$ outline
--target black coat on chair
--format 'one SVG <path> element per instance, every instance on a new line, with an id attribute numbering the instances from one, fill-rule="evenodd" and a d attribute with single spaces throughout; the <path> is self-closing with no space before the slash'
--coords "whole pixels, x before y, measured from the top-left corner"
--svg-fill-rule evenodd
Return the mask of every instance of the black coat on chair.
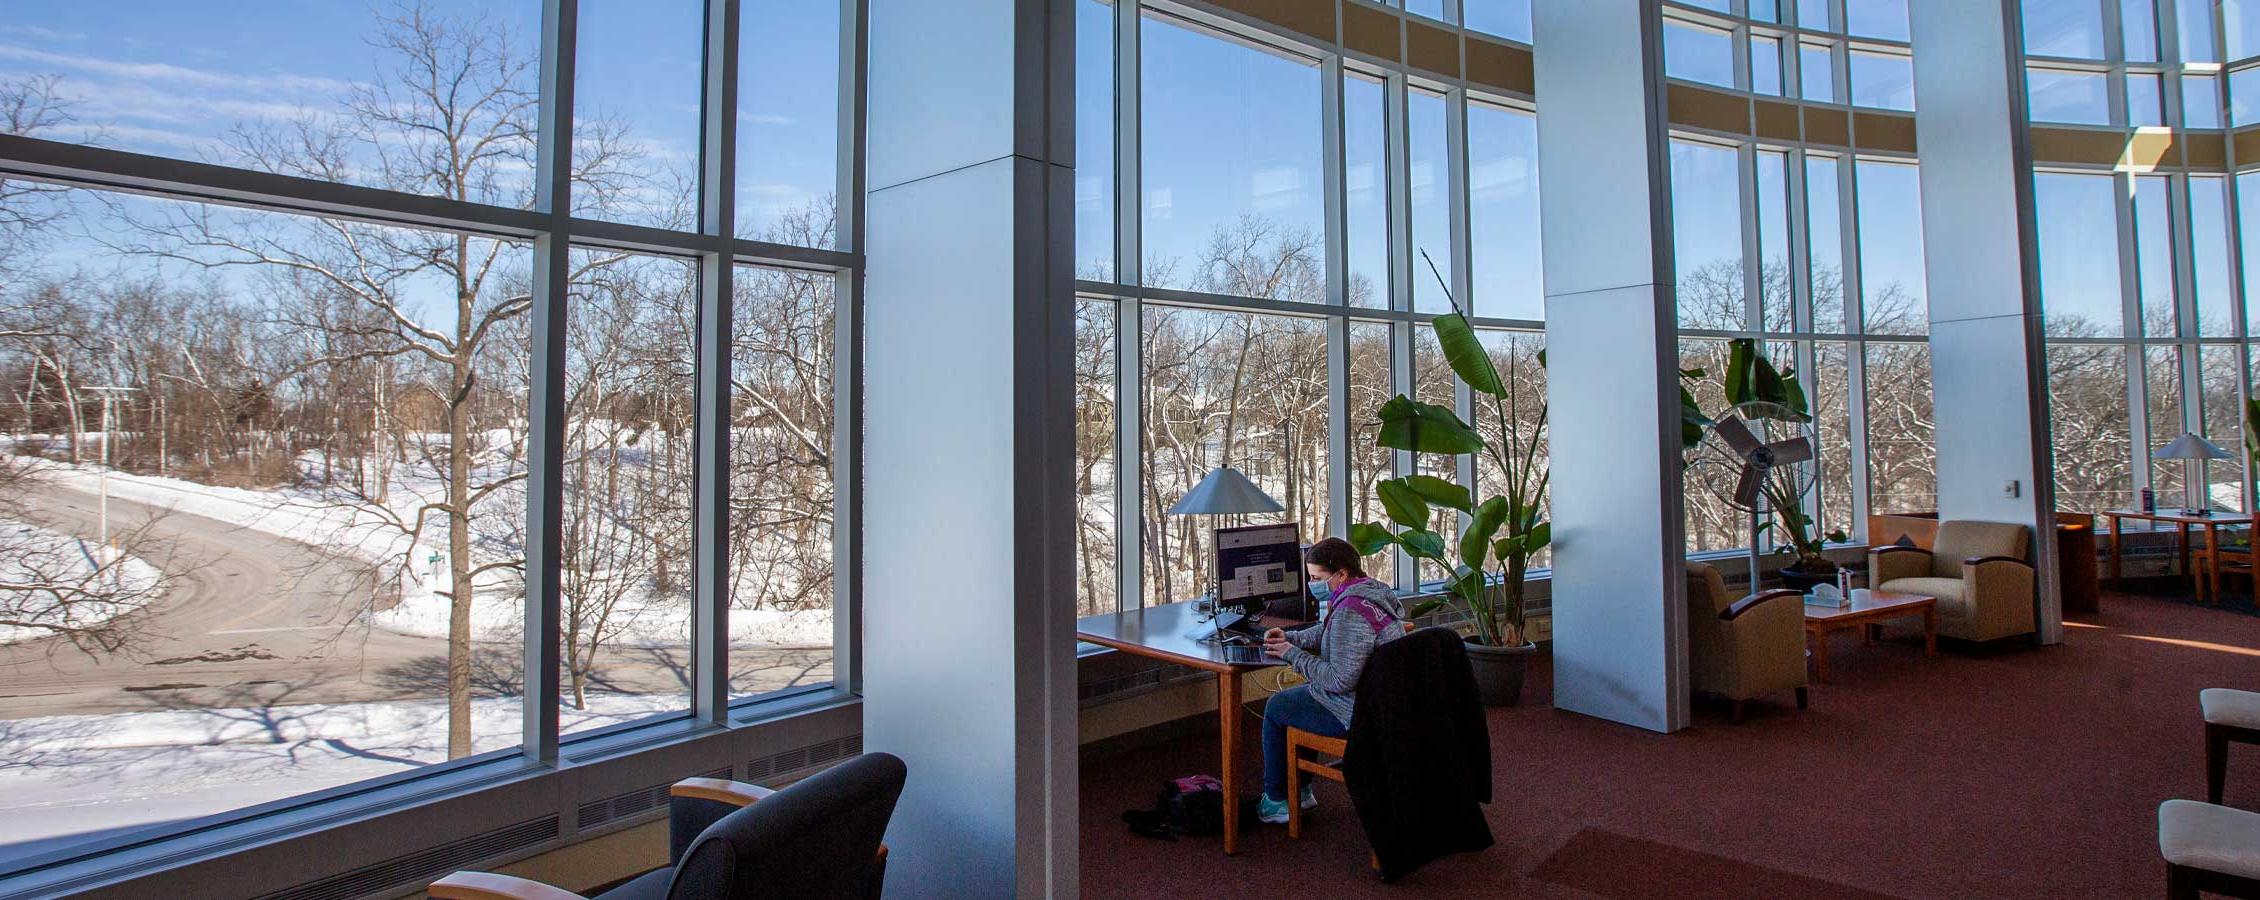
<path id="1" fill-rule="evenodd" d="M 1385 881 L 1396 879 L 1443 855 L 1485 849 L 1495 842 L 1480 806 L 1493 798 L 1488 726 L 1461 637 L 1445 628 L 1426 628 L 1376 646 L 1359 679 L 1343 767 L 1346 784 Z"/>

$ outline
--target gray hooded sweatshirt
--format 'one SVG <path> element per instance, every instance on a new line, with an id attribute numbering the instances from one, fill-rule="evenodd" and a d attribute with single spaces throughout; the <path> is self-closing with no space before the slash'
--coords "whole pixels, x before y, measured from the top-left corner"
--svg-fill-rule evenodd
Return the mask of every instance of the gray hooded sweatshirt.
<path id="1" fill-rule="evenodd" d="M 1403 635 L 1403 609 L 1388 586 L 1369 577 L 1350 582 L 1332 596 L 1327 615 L 1319 623 L 1284 632 L 1291 646 L 1283 657 L 1290 667 L 1307 680 L 1310 694 L 1347 728 L 1352 716 L 1355 690 L 1366 662 L 1375 646 Z"/>

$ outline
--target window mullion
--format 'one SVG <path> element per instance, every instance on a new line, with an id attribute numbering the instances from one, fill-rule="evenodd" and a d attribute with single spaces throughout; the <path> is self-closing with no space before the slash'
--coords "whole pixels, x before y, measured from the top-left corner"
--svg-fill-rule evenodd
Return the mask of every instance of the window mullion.
<path id="1" fill-rule="evenodd" d="M 558 760 L 561 592 L 563 432 L 566 421 L 567 306 L 570 275 L 573 98 L 578 0 L 545 0 L 542 24 L 535 207 L 548 218 L 543 232 L 535 239 L 532 279 L 530 376 L 524 642 L 523 646 L 522 753 L 534 762 L 553 766 Z"/>

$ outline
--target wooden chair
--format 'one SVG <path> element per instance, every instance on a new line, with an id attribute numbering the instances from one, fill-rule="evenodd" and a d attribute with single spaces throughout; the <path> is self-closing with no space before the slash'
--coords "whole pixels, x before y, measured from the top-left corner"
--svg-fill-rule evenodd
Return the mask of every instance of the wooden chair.
<path id="1" fill-rule="evenodd" d="M 2225 546 L 2208 549 L 2202 548 L 2193 551 L 2192 562 L 2198 600 L 2219 606 L 2220 599 L 2215 590 L 2215 584 L 2226 576 L 2240 576 L 2249 579 L 2253 578 L 2255 560 L 2252 544 Z"/>
<path id="2" fill-rule="evenodd" d="M 2205 723 L 2206 763 L 2209 802 L 2218 804 L 2222 801 L 2229 745 L 2233 743 L 2260 744 L 2260 693 L 2226 688 L 2208 688 L 2200 691 L 2201 712 Z"/>
<path id="3" fill-rule="evenodd" d="M 1286 789 L 1289 820 L 1288 831 L 1290 839 L 1300 839 L 1303 810 L 1300 801 L 1304 773 L 1346 785 L 1346 776 L 1338 766 L 1328 765 L 1305 755 L 1304 750 L 1340 761 L 1347 753 L 1347 738 L 1324 736 L 1289 726 L 1286 733 L 1288 767 Z M 1416 622 L 1402 622 L 1403 631 L 1409 634 L 1417 629 Z M 1369 851 L 1369 863 L 1373 869 L 1379 870 L 1378 858 Z"/>
<path id="4" fill-rule="evenodd" d="M 2241 898 L 2260 898 L 2260 814 L 2186 799 L 2168 799 L 2159 808 L 2159 847 L 2167 865 L 2168 885 L 2167 896 L 2172 900 L 2198 900 L 2202 892 Z"/>

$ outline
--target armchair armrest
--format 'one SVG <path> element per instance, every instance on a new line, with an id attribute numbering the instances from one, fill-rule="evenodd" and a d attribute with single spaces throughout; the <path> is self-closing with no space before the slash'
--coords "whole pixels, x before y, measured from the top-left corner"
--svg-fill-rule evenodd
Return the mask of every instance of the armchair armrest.
<path id="1" fill-rule="evenodd" d="M 1776 589 L 1757 594 L 1738 601 L 1719 613 L 1719 618 L 1724 621 L 1734 621 L 1762 604 L 1784 598 L 1801 598 L 1802 594 L 1796 590 L 1786 589 Z"/>
<path id="2" fill-rule="evenodd" d="M 588 900 L 582 895 L 524 878 L 494 873 L 459 871 L 432 883 L 426 894 L 434 900 Z"/>
<path id="3" fill-rule="evenodd" d="M 1963 561 L 1963 566 L 1974 568 L 1996 563 L 2011 563 L 2029 570 L 2033 568 L 2031 564 L 2023 559 L 2006 556 L 1990 556 L 1986 557 L 1970 557 Z"/>

